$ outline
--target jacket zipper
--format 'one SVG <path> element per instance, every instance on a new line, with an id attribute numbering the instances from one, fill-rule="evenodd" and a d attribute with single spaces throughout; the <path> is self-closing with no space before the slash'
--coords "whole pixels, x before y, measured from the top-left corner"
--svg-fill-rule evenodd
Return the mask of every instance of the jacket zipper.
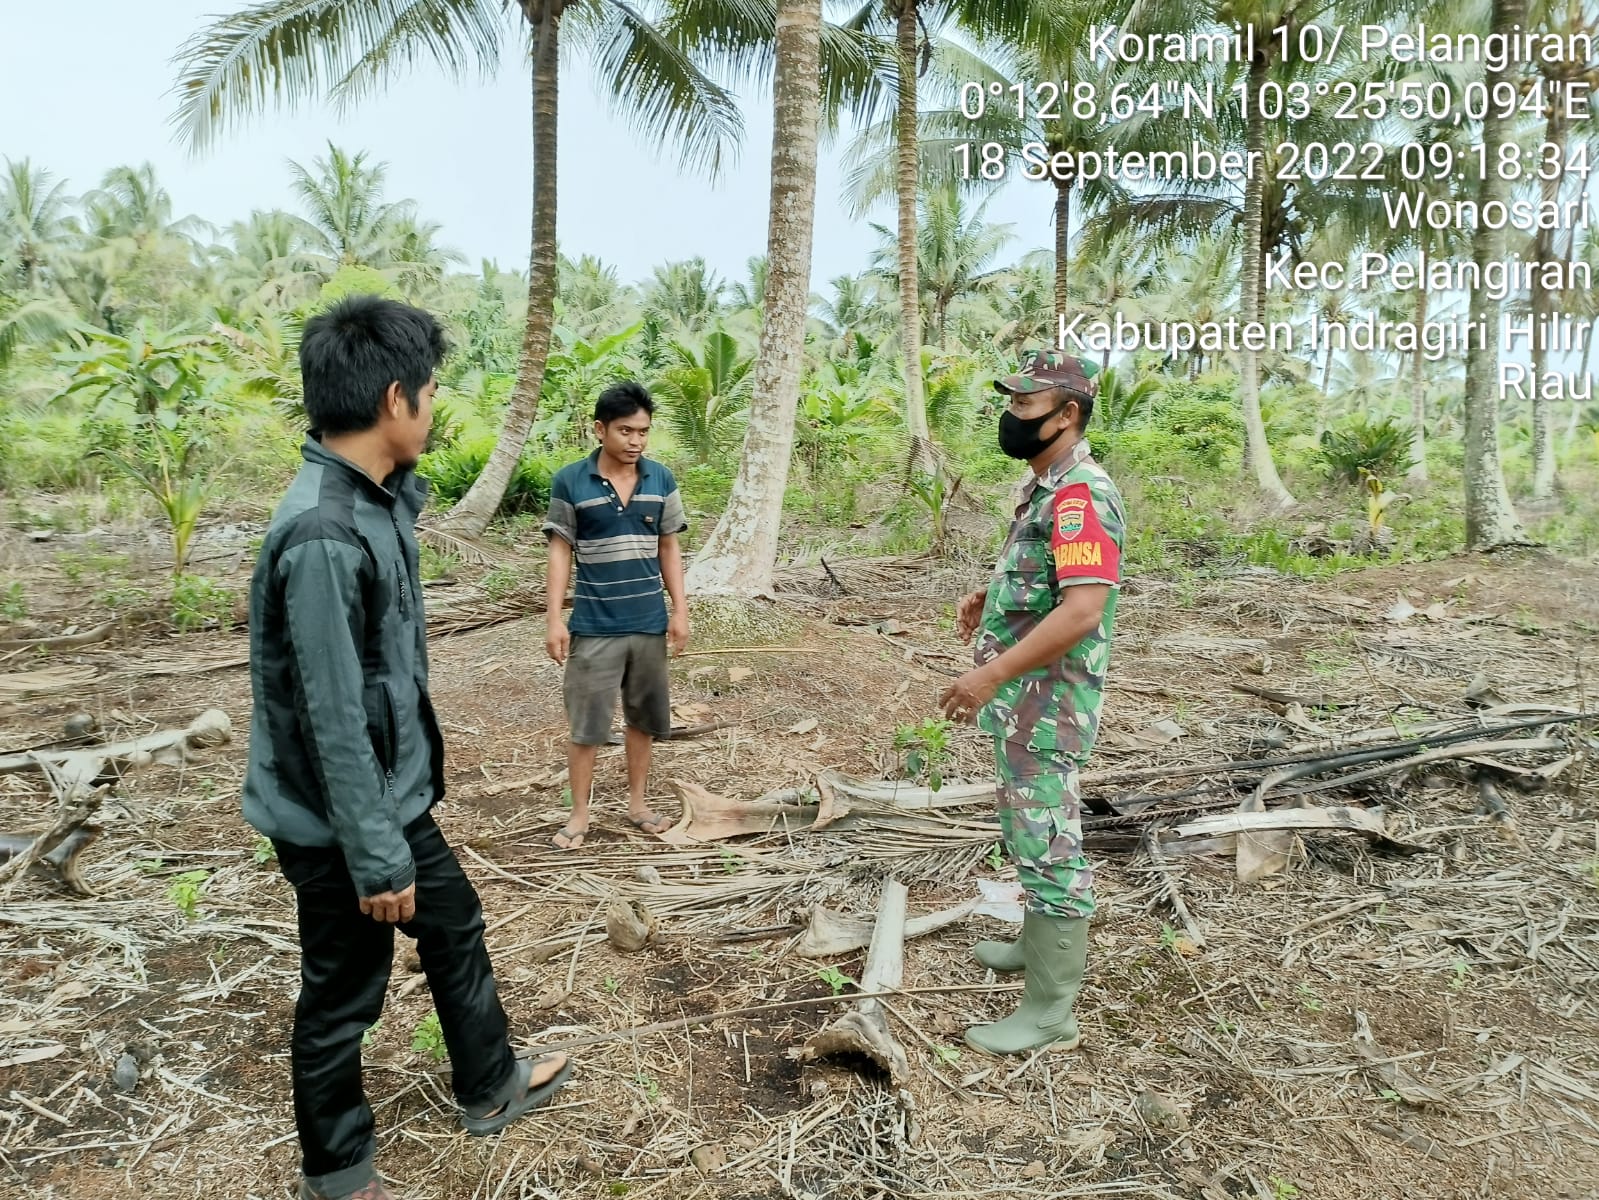
<path id="1" fill-rule="evenodd" d="M 400 568 L 398 581 L 400 605 L 402 613 L 408 612 L 408 595 L 407 578 L 409 571 L 409 564 L 405 549 L 405 543 L 396 519 L 391 509 L 391 522 L 395 535 L 400 558 Z"/>

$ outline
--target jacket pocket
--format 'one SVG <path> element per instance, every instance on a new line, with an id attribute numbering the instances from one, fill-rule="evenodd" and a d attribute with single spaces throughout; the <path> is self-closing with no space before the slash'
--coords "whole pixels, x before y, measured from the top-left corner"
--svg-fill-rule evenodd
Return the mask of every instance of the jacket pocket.
<path id="1" fill-rule="evenodd" d="M 391 690 L 387 683 L 367 687 L 365 694 L 365 706 L 367 721 L 367 732 L 380 768 L 387 775 L 391 777 L 397 763 L 398 736 L 394 702 Z"/>

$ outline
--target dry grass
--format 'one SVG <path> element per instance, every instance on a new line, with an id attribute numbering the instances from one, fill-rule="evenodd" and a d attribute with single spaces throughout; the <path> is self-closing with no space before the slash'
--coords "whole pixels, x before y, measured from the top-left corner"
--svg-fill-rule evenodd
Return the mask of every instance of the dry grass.
<path id="1" fill-rule="evenodd" d="M 522 1042 L 571 1046 L 578 1070 L 552 1110 L 493 1139 L 471 1140 L 455 1129 L 447 1065 L 412 1045 L 431 1003 L 402 938 L 388 1007 L 366 1059 L 384 1169 L 412 1200 L 530 1197 L 1238 1197 L 1590 1197 L 1599 1169 L 1599 823 L 1591 725 L 1565 728 L 1563 750 L 1501 756 L 1510 774 L 1574 756 L 1546 787 L 1503 790 L 1510 822 L 1481 813 L 1478 787 L 1450 760 L 1307 798 L 1383 805 L 1390 834 L 1424 851 L 1402 856 L 1340 834 L 1294 841 L 1286 872 L 1243 886 L 1229 857 L 1166 855 L 1163 870 L 1103 822 L 1082 1052 L 997 1063 L 963 1047 L 962 1028 L 1005 1012 L 1015 987 L 985 982 L 967 947 L 1004 925 L 979 917 L 907 943 L 904 993 L 889 1002 L 913 1075 L 903 1092 L 844 1062 L 802 1067 L 792 1053 L 847 1000 L 865 952 L 822 965 L 793 953 L 811 903 L 870 916 L 885 870 L 911 882 L 912 915 L 965 901 L 992 870 L 982 806 L 952 813 L 949 827 L 776 832 L 719 846 L 667 847 L 620 822 L 620 751 L 606 752 L 593 839 L 569 856 L 546 846 L 563 819 L 557 674 L 542 658 L 542 623 L 492 605 L 486 628 L 464 592 L 433 654 L 455 798 L 440 819 L 483 895 L 500 987 Z M 249 703 L 239 634 L 84 648 L 59 664 L 96 670 L 74 693 L 7 699 L 0 715 L 8 748 L 48 742 L 80 705 L 113 736 L 135 736 L 221 706 L 241 740 L 182 771 L 158 768 L 129 779 L 108 805 L 85 871 L 100 898 L 73 900 L 30 877 L 0 910 L 0 1194 L 98 1197 L 288 1196 L 297 1164 L 288 1094 L 287 1033 L 297 983 L 292 895 L 236 815 Z M 1124 598 L 1107 716 L 1090 791 L 1127 807 L 1225 778 L 1212 771 L 1169 777 L 1208 763 L 1471 719 L 1496 706 L 1593 708 L 1594 571 L 1524 559 L 1374 571 L 1321 587 L 1255 574 L 1193 586 L 1136 581 Z M 679 719 L 725 727 L 660 749 L 653 801 L 670 813 L 674 779 L 745 799 L 807 785 L 825 768 L 873 778 L 892 769 L 892 728 L 922 720 L 964 655 L 939 610 L 979 578 L 969 570 L 831 559 L 787 574 L 784 605 L 805 620 L 801 653 L 705 654 L 676 666 Z M 642 901 L 659 921 L 651 946 L 625 954 L 606 941 L 606 905 L 615 894 Z M 0 827 L 41 828 L 49 805 L 36 777 L 0 777 Z M 956 733 L 950 778 L 982 779 L 990 754 L 975 731 Z M 141 1072 L 131 1094 L 113 1079 L 125 1053 Z M 1389 619 L 1399 586 L 1419 615 Z M 1171 906 L 1174 883 L 1201 949 Z"/>

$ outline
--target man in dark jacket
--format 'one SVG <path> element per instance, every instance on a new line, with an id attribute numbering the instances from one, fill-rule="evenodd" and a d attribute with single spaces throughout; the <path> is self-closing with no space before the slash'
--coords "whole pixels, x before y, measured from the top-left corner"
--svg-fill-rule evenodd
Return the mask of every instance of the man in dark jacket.
<path id="1" fill-rule="evenodd" d="M 302 448 L 303 466 L 275 513 L 252 579 L 250 615 L 253 718 L 242 809 L 247 822 L 274 842 L 280 867 L 296 893 L 303 969 L 291 1053 L 295 1113 L 303 1160 L 300 1200 L 393 1200 L 376 1175 L 374 1121 L 361 1084 L 361 1036 L 381 1015 L 392 962 L 394 927 L 415 939 L 451 1061 L 462 1123 L 473 1134 L 491 1134 L 550 1098 L 571 1070 L 564 1054 L 530 1060 L 514 1055 L 486 948 L 481 902 L 429 812 L 444 796 L 443 740 L 428 694 L 428 659 L 414 522 L 424 503 L 425 485 L 413 472 L 430 430 L 435 368 L 447 351 L 440 327 L 429 314 L 393 301 L 359 295 L 306 322 L 300 352 L 304 401 L 312 429 Z"/>

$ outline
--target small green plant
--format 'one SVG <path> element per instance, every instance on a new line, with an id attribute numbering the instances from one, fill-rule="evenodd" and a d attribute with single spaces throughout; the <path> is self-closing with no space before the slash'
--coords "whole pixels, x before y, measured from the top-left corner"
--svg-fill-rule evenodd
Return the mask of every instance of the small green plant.
<path id="1" fill-rule="evenodd" d="M 615 995 L 618 991 L 620 987 L 620 980 L 613 976 L 607 976 L 603 982 L 604 989 L 608 994 Z"/>
<path id="2" fill-rule="evenodd" d="M 229 590 L 204 577 L 186 574 L 178 576 L 174 581 L 171 597 L 173 625 L 179 630 L 184 632 L 231 623 L 233 595 Z"/>
<path id="3" fill-rule="evenodd" d="M 1532 610 L 1526 604 L 1518 607 L 1515 618 L 1515 629 L 1517 633 L 1526 636 L 1538 636 L 1543 631 L 1541 626 Z"/>
<path id="4" fill-rule="evenodd" d="M 1461 957 L 1452 962 L 1453 977 L 1448 985 L 1454 990 L 1461 990 L 1466 987 L 1471 968 L 1469 962 Z"/>
<path id="5" fill-rule="evenodd" d="M 733 874 L 738 873 L 741 865 L 739 857 L 728 848 L 722 847 L 720 851 L 720 859 L 724 873 Z"/>
<path id="6" fill-rule="evenodd" d="M 563 788 L 560 803 L 563 808 L 569 809 L 573 807 L 574 802 L 572 790 L 569 785 Z"/>
<path id="7" fill-rule="evenodd" d="M 893 746 L 903 757 L 902 774 L 907 780 L 924 781 L 935 792 L 941 789 L 943 782 L 943 770 L 950 756 L 949 738 L 953 725 L 947 720 L 930 718 L 917 725 L 903 725 L 896 729 Z"/>
<path id="8" fill-rule="evenodd" d="M 1004 865 L 1005 859 L 1002 844 L 997 842 L 992 847 L 985 860 L 990 869 L 996 872 L 1000 871 Z"/>
<path id="9" fill-rule="evenodd" d="M 1383 1088 L 1379 1090 L 1378 1095 L 1383 1101 L 1397 1105 L 1405 1103 L 1402 1096 L 1399 1092 L 1392 1089 Z"/>
<path id="10" fill-rule="evenodd" d="M 448 1054 L 437 1012 L 432 1010 L 414 1029 L 412 1039 L 412 1051 L 430 1054 L 437 1061 L 442 1061 Z"/>
<path id="11" fill-rule="evenodd" d="M 947 1066 L 952 1066 L 958 1063 L 961 1057 L 960 1051 L 955 1047 L 939 1046 L 935 1048 L 935 1053 L 940 1063 Z"/>
<path id="12" fill-rule="evenodd" d="M 1319 447 L 1320 464 L 1329 476 L 1359 486 L 1367 474 L 1382 478 L 1394 478 L 1404 474 L 1412 465 L 1409 430 L 1389 416 L 1374 420 L 1354 415 L 1336 427 L 1322 432 Z"/>
<path id="13" fill-rule="evenodd" d="M 1272 1174 L 1268 1179 L 1274 1190 L 1273 1200 L 1292 1200 L 1301 1193 L 1292 1181 Z"/>
<path id="14" fill-rule="evenodd" d="M 1178 940 L 1179 936 L 1175 928 L 1169 924 L 1163 923 L 1162 929 L 1159 940 L 1162 947 L 1173 952 L 1177 952 Z"/>
<path id="15" fill-rule="evenodd" d="M 201 869 L 182 873 L 174 879 L 167 892 L 168 898 L 189 920 L 196 920 L 199 914 L 198 904 L 202 887 L 209 877 L 208 872 Z"/>
<path id="16" fill-rule="evenodd" d="M 369 1047 L 374 1044 L 376 1035 L 380 1029 L 382 1023 L 381 1019 L 375 1022 L 364 1031 L 361 1040 L 362 1047 Z"/>
<path id="17" fill-rule="evenodd" d="M 1302 982 L 1297 985 L 1297 991 L 1302 1005 L 1307 1011 L 1314 1012 L 1323 1011 L 1323 1002 L 1310 986 Z"/>
<path id="18" fill-rule="evenodd" d="M 252 851 L 253 861 L 258 865 L 264 865 L 276 859 L 276 850 L 270 838 L 261 836 L 256 839 Z"/>
<path id="19" fill-rule="evenodd" d="M 853 984 L 853 980 L 834 967 L 829 967 L 817 970 L 818 977 L 831 988 L 834 995 L 841 994 L 845 986 Z"/>
<path id="20" fill-rule="evenodd" d="M 121 615 L 150 608 L 152 602 L 150 594 L 144 589 L 125 583 L 115 583 L 96 594 L 96 602 L 116 615 Z"/>
<path id="21" fill-rule="evenodd" d="M 658 1081 L 646 1073 L 640 1072 L 634 1076 L 634 1081 L 644 1092 L 649 1102 L 653 1104 L 660 1098 L 660 1087 Z"/>
<path id="22" fill-rule="evenodd" d="M 460 566 L 460 561 L 456 556 L 440 552 L 425 542 L 420 545 L 419 567 L 422 580 L 434 580 L 451 576 Z"/>
<path id="23" fill-rule="evenodd" d="M 497 603 L 516 592 L 521 585 L 521 577 L 516 569 L 508 565 L 500 565 L 485 574 L 480 582 L 485 595 L 491 603 Z"/>
<path id="24" fill-rule="evenodd" d="M 947 534 L 947 518 L 949 505 L 959 491 L 961 484 L 960 477 L 951 481 L 946 479 L 942 469 L 935 469 L 933 473 L 917 472 L 907 480 L 908 490 L 930 517 L 932 524 L 931 549 L 935 555 L 942 555 Z"/>
<path id="25" fill-rule="evenodd" d="M 11 583 L 0 595 L 0 618 L 14 622 L 26 620 L 29 610 L 23 586 L 20 580 Z"/>
<path id="26" fill-rule="evenodd" d="M 1214 1022 L 1213 1028 L 1216 1033 L 1222 1036 L 1229 1036 L 1237 1032 L 1237 1026 L 1235 1022 L 1231 1022 L 1225 1016 L 1217 1015 Z"/>

